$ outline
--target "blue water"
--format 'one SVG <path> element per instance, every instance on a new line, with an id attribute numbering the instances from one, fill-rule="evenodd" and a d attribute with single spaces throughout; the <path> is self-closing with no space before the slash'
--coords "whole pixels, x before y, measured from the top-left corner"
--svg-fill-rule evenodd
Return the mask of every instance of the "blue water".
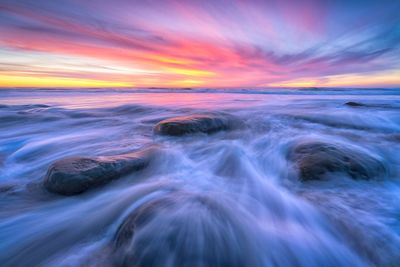
<path id="1" fill-rule="evenodd" d="M 123 249 L 140 251 L 139 255 L 154 255 L 154 266 L 178 266 L 183 259 L 195 266 L 400 266 L 400 89 L 336 89 L 322 90 L 280 89 L 188 90 L 142 89 L 137 91 L 117 89 L 63 90 L 7 89 L 0 92 L 0 266 L 145 266 L 138 258 L 124 264 L 112 260 L 117 254 L 111 248 L 119 227 L 131 212 L 148 203 L 173 199 L 173 205 L 158 214 L 136 233 L 135 237 L 142 246 L 129 246 Z M 48 166 L 55 160 L 70 156 L 118 155 L 136 150 L 154 143 L 161 147 L 156 161 L 139 174 L 129 175 L 102 187 L 71 197 L 59 196 L 46 192 L 42 185 Z M 352 179 L 340 173 L 334 173 L 330 180 L 301 183 L 286 153 L 297 140 L 324 141 L 355 149 L 380 160 L 389 171 L 383 179 L 365 181 Z M 245 127 L 235 131 L 177 137 L 155 136 L 153 126 L 163 119 L 179 115 L 193 114 L 210 110 L 228 112 L 244 121 Z M 200 198 L 218 207 L 217 211 L 198 203 Z M 362 108 L 343 105 L 349 101 L 363 103 Z M 172 248 L 169 244 L 171 237 L 178 245 Z"/>

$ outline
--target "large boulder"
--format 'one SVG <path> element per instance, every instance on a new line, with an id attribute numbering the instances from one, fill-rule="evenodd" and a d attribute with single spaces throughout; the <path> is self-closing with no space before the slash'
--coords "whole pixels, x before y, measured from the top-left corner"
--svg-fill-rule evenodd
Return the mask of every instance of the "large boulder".
<path id="1" fill-rule="evenodd" d="M 315 141 L 317 142 L 308 142 L 297 144 L 289 153 L 289 158 L 294 162 L 302 181 L 315 180 L 320 180 L 324 178 L 327 173 L 339 172 L 347 174 L 351 178 L 356 179 L 371 180 L 369 179 L 384 177 L 387 171 L 385 166 L 378 158 L 359 150 L 349 148 L 342 145 L 321 142 Z"/>
<path id="2" fill-rule="evenodd" d="M 113 253 L 111 266 L 128 266 L 145 267 L 168 266 L 204 266 L 227 267 L 262 266 L 253 240 L 246 235 L 242 225 L 223 205 L 208 197 L 202 196 L 185 195 L 180 192 L 173 192 L 171 195 L 148 201 L 129 215 L 120 226 L 116 234 L 112 246 Z"/>
<path id="3" fill-rule="evenodd" d="M 163 135 L 176 136 L 180 136 L 188 134 L 199 133 L 204 133 L 209 134 L 214 133 L 219 131 L 230 130 L 234 129 L 241 125 L 241 121 L 237 118 L 231 115 L 223 113 L 205 113 L 203 114 L 196 114 L 185 116 L 180 116 L 167 119 L 160 122 L 156 125 L 154 129 L 155 133 Z"/>
<path id="4" fill-rule="evenodd" d="M 114 156 L 84 157 L 71 157 L 58 160 L 49 166 L 44 182 L 44 187 L 51 192 L 63 195 L 74 195 L 79 194 L 91 188 L 105 184 L 126 174 L 143 169 L 148 165 L 155 151 L 155 147 L 151 147 L 137 152 Z"/>

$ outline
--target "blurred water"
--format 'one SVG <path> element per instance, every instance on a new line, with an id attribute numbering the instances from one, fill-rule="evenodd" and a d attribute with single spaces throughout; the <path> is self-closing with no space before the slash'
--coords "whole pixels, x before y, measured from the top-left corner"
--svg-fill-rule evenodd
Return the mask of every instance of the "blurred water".
<path id="1" fill-rule="evenodd" d="M 400 261 L 400 187 L 399 177 L 400 149 L 400 93 L 395 90 L 292 90 L 265 90 L 260 93 L 253 90 L 220 91 L 198 90 L 184 92 L 156 90 L 59 90 L 1 90 L 0 96 L 0 266 L 302 266 L 397 266 Z M 55 160 L 68 156 L 114 155 L 133 151 L 155 142 L 162 147 L 155 161 L 145 171 L 125 177 L 108 185 L 74 197 L 60 197 L 46 192 L 41 185 L 48 166 Z M 384 180 L 356 181 L 340 174 L 328 181 L 301 183 L 287 158 L 288 151 L 296 140 L 322 140 L 357 149 L 380 159 L 390 172 Z M 191 114 L 210 110 L 222 111 L 235 115 L 244 121 L 246 126 L 241 130 L 205 135 L 201 134 L 176 138 L 155 136 L 152 127 L 160 120 L 178 115 Z M 147 206 L 155 206 L 154 212 L 135 233 L 133 240 L 116 249 L 115 244 L 118 234 L 131 213 Z M 343 105 L 349 100 L 366 104 L 361 108 Z"/>

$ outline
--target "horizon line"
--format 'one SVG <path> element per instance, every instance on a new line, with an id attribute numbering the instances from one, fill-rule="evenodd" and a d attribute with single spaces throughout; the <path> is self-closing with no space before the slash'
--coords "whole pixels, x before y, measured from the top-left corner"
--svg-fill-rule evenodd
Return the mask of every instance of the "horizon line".
<path id="1" fill-rule="evenodd" d="M 251 90 L 274 89 L 400 89 L 400 85 L 395 86 L 383 87 L 380 86 L 372 87 L 364 87 L 342 86 L 335 86 L 331 87 L 327 86 L 301 86 L 297 87 L 291 86 L 283 87 L 285 86 L 267 87 L 252 86 L 232 87 L 152 87 L 154 86 L 146 87 L 118 86 L 114 87 L 110 86 L 98 87 L 88 87 L 84 86 L 80 87 L 62 87 L 64 86 L 56 87 L 29 86 L 1 87 L 0 85 L 0 90 L 15 89 L 36 89 L 49 90 L 66 89 L 70 90 L 77 89 L 118 89 L 141 90 L 145 89 L 148 90 L 201 90 L 207 89 L 212 90 L 225 89 L 229 90 L 234 89 L 247 89 Z"/>

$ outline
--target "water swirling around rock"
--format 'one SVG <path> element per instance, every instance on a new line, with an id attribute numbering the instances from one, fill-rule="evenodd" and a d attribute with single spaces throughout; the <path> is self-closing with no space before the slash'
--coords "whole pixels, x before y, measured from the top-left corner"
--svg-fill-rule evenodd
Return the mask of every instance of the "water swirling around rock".
<path id="1" fill-rule="evenodd" d="M 4 208 L 0 212 L 0 261 L 2 266 L 218 266 L 396 266 L 400 260 L 400 209 L 399 152 L 400 117 L 398 113 L 400 95 L 383 90 L 342 92 L 293 91 L 239 92 L 232 94 L 217 92 L 170 93 L 139 91 L 98 90 L 95 95 L 79 89 L 73 92 L 60 90 L 54 92 L 35 90 L 3 93 L 0 103 L 0 202 Z M 172 121 L 180 134 L 171 136 L 154 132 L 156 124 Z M 46 181 L 46 172 L 62 190 L 65 181 L 72 183 L 73 194 L 56 193 Z M 74 176 L 74 182 L 63 178 Z M 345 104 L 355 102 L 363 106 Z"/>
<path id="2" fill-rule="evenodd" d="M 387 170 L 381 160 L 371 155 L 371 152 L 365 151 L 360 151 L 353 147 L 347 144 L 347 147 L 342 144 L 329 143 L 314 141 L 309 141 L 304 143 L 296 144 L 289 155 L 289 159 L 296 163 L 300 179 L 304 181 L 313 180 L 322 180 L 326 173 L 343 173 L 354 179 L 366 179 L 364 180 L 384 178 L 387 176 Z"/>

